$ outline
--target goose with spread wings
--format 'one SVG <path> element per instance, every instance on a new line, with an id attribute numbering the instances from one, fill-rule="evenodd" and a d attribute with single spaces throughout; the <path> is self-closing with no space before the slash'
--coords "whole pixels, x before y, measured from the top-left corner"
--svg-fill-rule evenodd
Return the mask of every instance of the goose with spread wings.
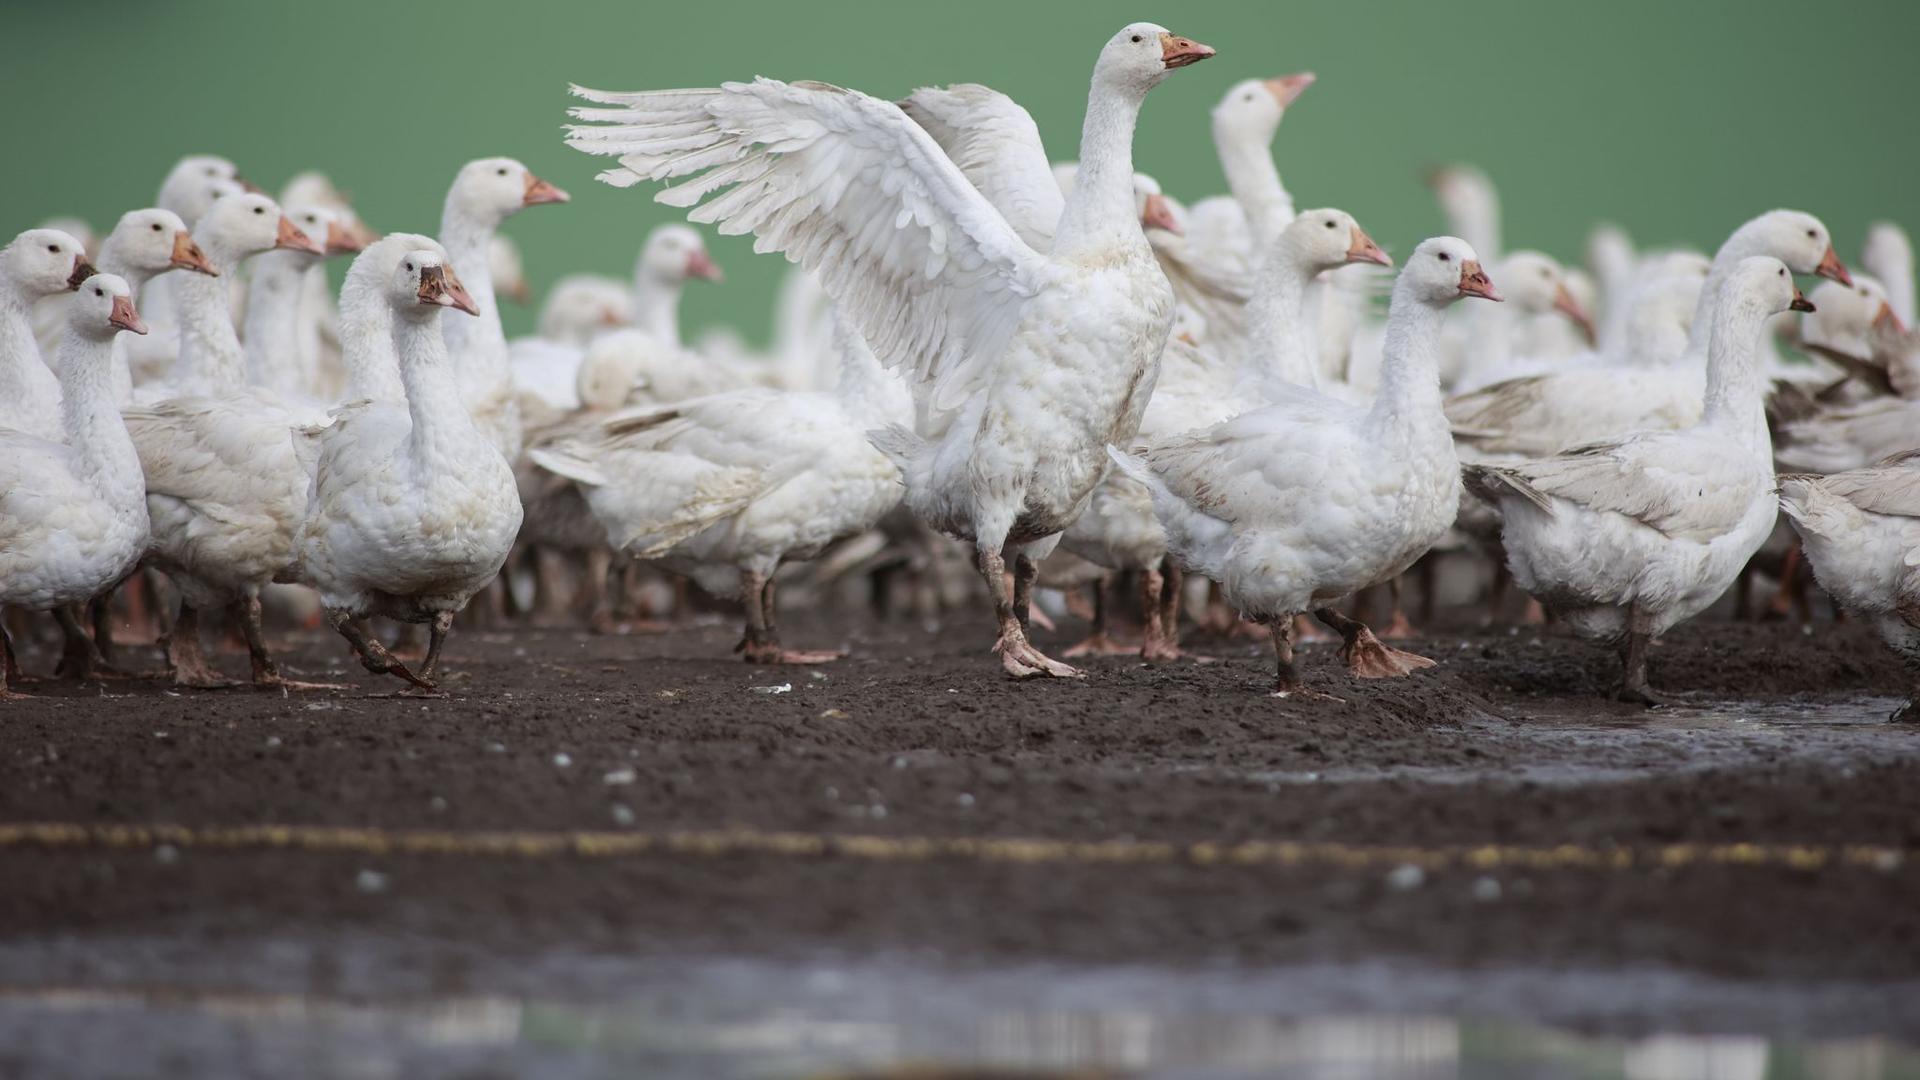
<path id="1" fill-rule="evenodd" d="M 593 105 L 574 109 L 568 142 L 577 150 L 618 159 L 599 179 L 616 186 L 678 180 L 656 197 L 727 234 L 753 233 L 758 251 L 778 251 L 813 272 L 883 363 L 909 373 L 916 386 L 917 431 L 896 426 L 874 434 L 874 443 L 903 469 L 908 506 L 933 528 L 972 542 L 998 616 L 1001 662 L 1011 676 L 1077 676 L 1081 673 L 1044 655 L 1027 640 L 1024 617 L 1036 566 L 1081 511 L 1106 470 L 1105 445 L 1131 438 L 1149 397 L 1173 315 L 1173 296 L 1140 227 L 1133 186 L 1132 139 L 1143 99 L 1171 70 L 1214 55 L 1212 49 L 1148 23 L 1134 23 L 1107 40 L 1094 68 L 1082 135 L 1079 177 L 1055 227 L 1051 251 L 1036 251 L 925 130 L 893 103 L 826 84 L 759 79 L 712 88 L 621 93 L 574 88 Z M 1013 589 L 1005 585 L 1007 558 L 1014 562 Z"/>

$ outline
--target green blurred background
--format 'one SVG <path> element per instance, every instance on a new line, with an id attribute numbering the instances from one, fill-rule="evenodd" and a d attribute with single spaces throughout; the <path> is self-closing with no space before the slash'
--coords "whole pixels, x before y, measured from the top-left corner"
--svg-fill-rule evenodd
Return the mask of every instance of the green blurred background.
<path id="1" fill-rule="evenodd" d="M 1090 65 L 1103 39 L 1130 19 L 1150 19 L 1219 48 L 1218 59 L 1174 74 L 1147 102 L 1136 161 L 1187 201 L 1223 190 L 1206 111 L 1234 80 L 1308 69 L 1321 79 L 1290 111 L 1275 147 L 1284 177 L 1300 204 L 1348 208 L 1391 250 L 1404 251 L 1441 224 L 1420 177 L 1432 163 L 1472 161 L 1496 178 L 1505 203 L 1506 242 L 1576 257 L 1590 222 L 1615 219 L 1644 243 L 1688 242 L 1708 248 L 1754 212 L 1784 204 L 1821 214 L 1850 262 L 1868 221 L 1885 216 L 1920 227 L 1920 156 L 1911 109 L 1920 102 L 1920 2 L 1808 3 L 1788 0 L 1340 2 L 1126 4 L 762 2 L 650 4 L 602 0 L 338 0 L 331 2 L 1 0 L 0 143 L 11 151 L 0 184 L 8 235 L 55 214 L 78 214 L 104 227 L 124 210 L 151 203 L 161 177 L 182 152 L 223 153 L 271 191 L 299 169 L 324 168 L 375 228 L 435 231 L 445 184 L 467 158 L 511 154 L 574 193 L 571 206 L 530 210 L 509 222 L 536 290 L 573 269 L 626 274 L 646 228 L 670 215 L 643 190 L 617 191 L 591 181 L 597 162 L 560 145 L 567 81 L 620 90 L 707 84 L 757 75 L 825 80 L 896 98 L 916 85 L 979 80 L 1006 92 L 1031 109 L 1055 157 L 1073 157 Z M 763 339 L 779 263 L 727 238 L 712 245 L 729 281 L 688 291 L 688 329 L 726 320 Z M 508 308 L 510 333 L 531 326 L 532 312 Z"/>

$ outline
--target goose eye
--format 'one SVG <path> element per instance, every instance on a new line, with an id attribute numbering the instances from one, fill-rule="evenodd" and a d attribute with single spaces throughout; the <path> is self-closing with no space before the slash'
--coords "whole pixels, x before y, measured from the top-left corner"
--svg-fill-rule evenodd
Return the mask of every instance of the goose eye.
<path id="1" fill-rule="evenodd" d="M 497 170 L 497 175 L 505 177 L 508 173 L 508 170 L 503 167 Z"/>
<path id="2" fill-rule="evenodd" d="M 1451 261 L 1451 255 L 1445 252 L 1438 253 L 1439 260 L 1444 262 Z"/>
<path id="3" fill-rule="evenodd" d="M 97 296 L 104 296 L 104 292 L 101 290 L 96 288 L 93 293 Z"/>
<path id="4" fill-rule="evenodd" d="M 158 223 L 151 224 L 151 230 L 157 232 L 163 231 L 162 225 Z"/>
<path id="5" fill-rule="evenodd" d="M 1329 220 L 1324 223 L 1326 229 L 1332 230 L 1336 228 L 1336 222 Z"/>
<path id="6" fill-rule="evenodd" d="M 409 262 L 405 264 L 404 269 L 409 272 L 413 271 L 414 267 L 412 263 Z"/>
<path id="7" fill-rule="evenodd" d="M 1786 273 L 1784 269 L 1776 271 L 1777 276 L 1781 277 L 1785 277 Z"/>
<path id="8" fill-rule="evenodd" d="M 260 207 L 256 207 L 252 210 L 256 215 L 260 215 L 264 214 L 264 208 Z"/>
<path id="9" fill-rule="evenodd" d="M 56 244 L 49 244 L 47 250 L 52 253 L 58 254 L 60 251 L 60 247 Z"/>
<path id="10" fill-rule="evenodd" d="M 1138 43 L 1142 41 L 1142 36 L 1137 34 L 1132 36 L 1131 41 L 1134 43 Z"/>

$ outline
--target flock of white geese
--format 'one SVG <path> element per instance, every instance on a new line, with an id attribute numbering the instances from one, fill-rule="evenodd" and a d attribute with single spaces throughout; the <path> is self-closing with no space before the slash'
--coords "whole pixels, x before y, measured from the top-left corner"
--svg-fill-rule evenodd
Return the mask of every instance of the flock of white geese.
<path id="1" fill-rule="evenodd" d="M 1346 211 L 1294 208 L 1270 145 L 1311 74 L 1236 83 L 1211 114 L 1229 193 L 1184 205 L 1134 168 L 1135 120 L 1152 87 L 1215 50 L 1151 24 L 1132 23 L 1100 47 L 1075 162 L 1055 164 L 1025 110 L 983 85 L 923 89 L 896 103 L 821 83 L 757 80 L 696 89 L 607 92 L 578 87 L 566 144 L 609 160 L 601 182 L 664 185 L 655 198 L 794 263 L 764 353 L 724 333 L 687 343 L 677 321 L 682 286 L 723 277 L 689 225 L 654 230 L 628 282 L 577 274 L 553 285 L 533 337 L 508 341 L 496 303 L 526 291 L 516 256 L 498 231 L 510 214 L 569 197 L 508 157 L 469 162 L 452 181 L 437 235 L 371 232 L 323 175 L 302 174 L 274 201 L 216 157 L 183 158 L 157 197 L 96 240 L 78 222 L 27 230 L 0 252 L 0 600 L 17 632 L 50 611 L 63 638 L 59 674 L 110 674 L 109 605 L 178 603 L 163 636 L 169 676 L 182 687 L 233 686 L 207 659 L 201 615 L 221 612 L 249 647 L 254 685 L 304 689 L 277 668 L 261 623 L 271 586 L 300 585 L 365 666 L 429 693 L 454 616 L 500 583 L 511 558 L 543 594 L 570 576 L 602 604 L 627 600 L 635 567 L 655 566 L 743 604 L 748 662 L 815 664 L 840 654 L 785 648 L 774 623 L 781 567 L 878 539 L 970 552 L 997 619 L 997 661 L 1015 678 L 1083 675 L 1029 640 L 1036 589 L 1094 587 L 1096 626 L 1075 653 L 1120 650 L 1105 621 L 1116 574 L 1140 582 L 1143 657 L 1177 660 L 1183 597 L 1231 613 L 1273 643 L 1279 697 L 1329 698 L 1303 682 L 1294 645 L 1324 624 L 1354 677 L 1400 677 L 1433 661 L 1388 645 L 1339 605 L 1362 590 L 1397 582 L 1425 556 L 1476 547 L 1557 620 L 1622 652 L 1621 697 L 1658 704 L 1646 674 L 1649 641 L 1719 600 L 1771 539 L 1845 610 L 1873 621 L 1920 678 L 1920 371 L 1910 245 L 1897 226 L 1875 226 L 1856 276 L 1812 214 L 1774 209 L 1739 226 L 1711 258 L 1688 250 L 1637 250 L 1618 228 L 1595 229 L 1584 270 L 1502 246 L 1498 201 L 1485 176 L 1457 167 L 1432 178 L 1453 230 L 1391 258 Z M 371 617 L 427 626 L 421 656 L 381 640 Z M 353 255 L 337 298 L 323 264 Z M 4 697 L 23 679 L 8 635 Z M 1795 275 L 1830 278 L 1804 298 Z"/>

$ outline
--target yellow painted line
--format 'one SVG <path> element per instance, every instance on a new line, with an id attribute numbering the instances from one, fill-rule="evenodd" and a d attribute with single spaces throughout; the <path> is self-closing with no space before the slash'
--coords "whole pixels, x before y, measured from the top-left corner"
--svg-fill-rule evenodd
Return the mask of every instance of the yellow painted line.
<path id="1" fill-rule="evenodd" d="M 442 855 L 516 858 L 764 855 L 801 858 L 835 857 L 879 861 L 957 860 L 989 863 L 1114 865 L 1180 863 L 1211 867 L 1300 867 L 1369 871 L 1408 864 L 1431 870 L 1659 869 L 1711 865 L 1819 870 L 1840 867 L 1892 871 L 1901 868 L 1910 853 L 1901 847 L 1871 845 L 1681 844 L 1648 847 L 1534 846 L 1495 845 L 1430 847 L 1275 841 L 1173 843 L 1139 840 L 1074 841 L 1033 838 L 933 837 L 809 833 L 738 828 L 702 831 L 465 831 L 272 824 L 198 827 L 159 825 L 49 823 L 0 824 L 0 849 L 149 850 L 163 846 L 214 851 L 285 851 L 377 855 Z"/>

